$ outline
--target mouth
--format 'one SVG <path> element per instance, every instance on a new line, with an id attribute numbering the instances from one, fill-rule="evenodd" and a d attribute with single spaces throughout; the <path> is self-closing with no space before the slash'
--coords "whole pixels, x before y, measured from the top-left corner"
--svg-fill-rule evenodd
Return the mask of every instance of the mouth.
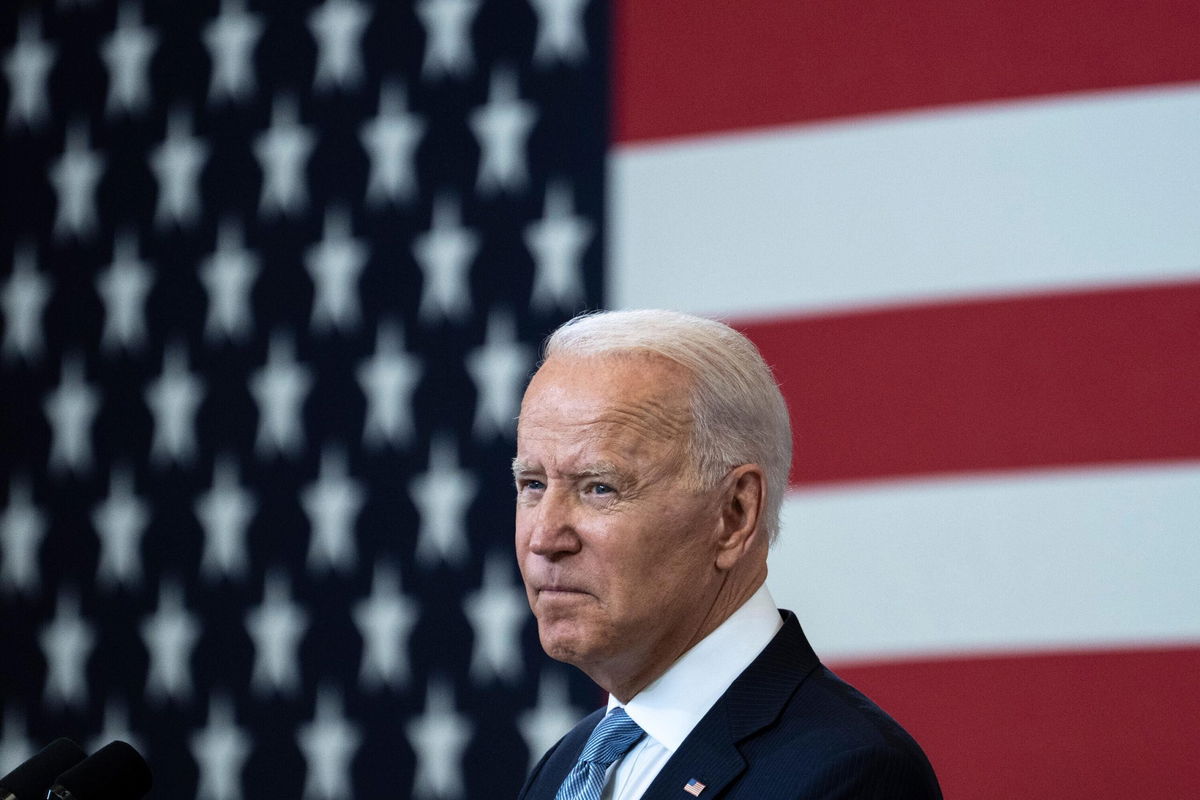
<path id="1" fill-rule="evenodd" d="M 575 587 L 555 584 L 541 587 L 537 590 L 539 596 L 557 596 L 584 595 L 589 594 L 582 589 Z"/>

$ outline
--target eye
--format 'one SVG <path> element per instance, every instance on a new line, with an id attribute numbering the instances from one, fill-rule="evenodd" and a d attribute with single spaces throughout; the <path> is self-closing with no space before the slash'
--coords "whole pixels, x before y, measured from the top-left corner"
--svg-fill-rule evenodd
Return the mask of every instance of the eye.
<path id="1" fill-rule="evenodd" d="M 603 496 L 615 494 L 616 490 L 612 487 L 606 484 L 600 483 L 590 485 L 589 490 L 594 494 Z"/>
<path id="2" fill-rule="evenodd" d="M 542 491 L 546 486 L 540 480 L 525 478 L 517 480 L 517 492 L 536 491 Z"/>

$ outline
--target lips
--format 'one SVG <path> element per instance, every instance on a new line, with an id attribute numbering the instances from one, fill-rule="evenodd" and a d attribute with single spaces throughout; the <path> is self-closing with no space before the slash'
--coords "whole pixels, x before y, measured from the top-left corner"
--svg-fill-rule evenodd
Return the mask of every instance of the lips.
<path id="1" fill-rule="evenodd" d="M 555 593 L 560 594 L 588 594 L 582 589 L 570 586 L 558 585 L 548 585 L 537 589 L 539 594 Z"/>
<path id="2" fill-rule="evenodd" d="M 536 594 L 555 593 L 562 593 L 566 594 L 577 593 L 585 594 L 589 593 L 580 582 L 573 578 L 563 575 L 560 570 L 542 569 L 528 569 L 523 576 L 526 588 Z"/>

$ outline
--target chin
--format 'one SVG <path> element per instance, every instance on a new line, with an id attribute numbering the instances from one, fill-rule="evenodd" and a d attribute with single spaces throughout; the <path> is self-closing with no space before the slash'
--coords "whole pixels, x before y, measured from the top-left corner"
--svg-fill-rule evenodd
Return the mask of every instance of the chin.
<path id="1" fill-rule="evenodd" d="M 578 650 L 578 642 L 572 637 L 559 632 L 547 630 L 545 626 L 539 626 L 539 639 L 542 647 L 548 656 L 556 660 L 574 664 Z"/>
<path id="2" fill-rule="evenodd" d="M 543 625 L 539 623 L 539 639 L 542 647 L 548 656 L 558 661 L 582 668 L 587 664 L 595 660 L 600 649 L 594 639 L 565 623 Z"/>

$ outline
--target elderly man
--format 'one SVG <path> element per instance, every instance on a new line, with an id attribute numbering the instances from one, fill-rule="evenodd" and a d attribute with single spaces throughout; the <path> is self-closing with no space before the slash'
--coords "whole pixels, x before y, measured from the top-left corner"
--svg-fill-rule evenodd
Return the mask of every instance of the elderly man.
<path id="1" fill-rule="evenodd" d="M 583 720 L 541 759 L 520 795 L 531 800 L 701 798 L 940 798 L 936 779 L 920 748 L 894 720 L 819 663 L 793 614 L 778 610 L 765 586 L 768 545 L 775 534 L 791 458 L 790 423 L 781 393 L 753 343 L 721 323 L 672 311 L 630 311 L 579 316 L 554 332 L 522 402 L 513 470 L 517 490 L 516 551 L 542 646 L 551 657 L 577 666 L 609 693 L 609 705 Z"/>

